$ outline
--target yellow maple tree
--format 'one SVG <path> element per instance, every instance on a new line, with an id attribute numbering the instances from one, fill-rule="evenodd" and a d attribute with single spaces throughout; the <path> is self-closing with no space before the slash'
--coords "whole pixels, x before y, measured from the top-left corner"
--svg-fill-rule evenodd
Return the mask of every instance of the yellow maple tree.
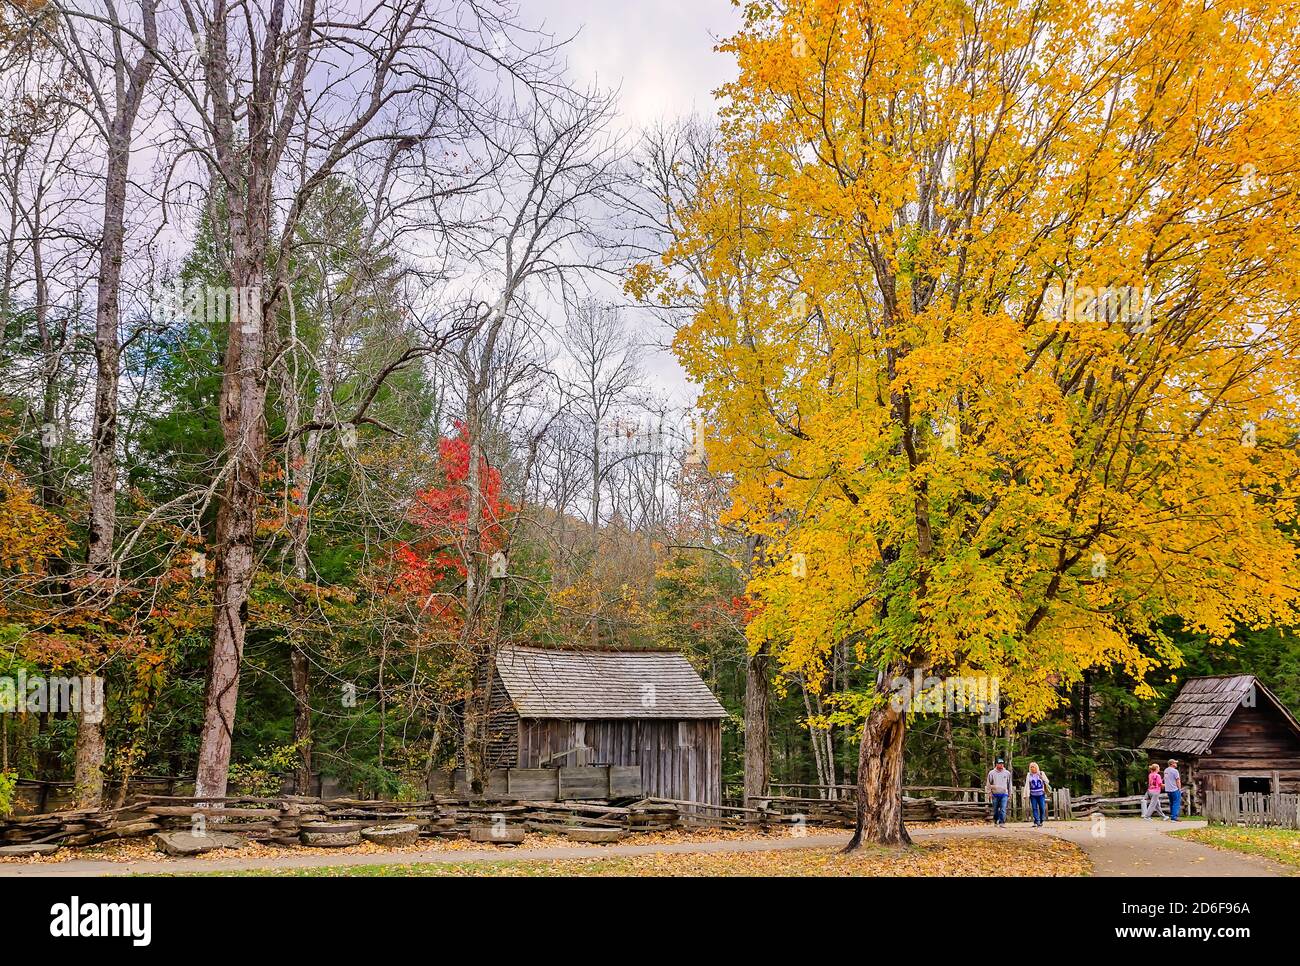
<path id="1" fill-rule="evenodd" d="M 38 580 L 46 574 L 50 560 L 71 543 L 57 516 L 41 506 L 33 488 L 24 481 L 20 473 L 7 463 L 0 463 L 0 573 L 26 585 Z"/>
<path id="2" fill-rule="evenodd" d="M 1295 621 L 1298 338 L 1300 107 L 1296 6 L 1255 0 L 1209 3 L 1100 0 L 810 0 L 745 5 L 743 29 L 721 47 L 738 59 L 738 77 L 721 90 L 721 158 L 663 266 L 643 266 L 628 284 L 640 296 L 691 289 L 698 310 L 674 342 L 710 416 L 709 464 L 734 480 L 732 517 L 767 542 L 749 591 L 759 611 L 747 629 L 753 646 L 770 641 L 784 671 L 818 683 L 833 648 L 851 644 L 861 664 L 880 671 L 876 690 L 845 705 L 864 721 L 859 764 L 859 841 L 902 842 L 901 783 L 905 713 L 889 700 L 890 681 L 920 672 L 996 676 L 1011 719 L 1041 717 L 1088 667 L 1120 664 L 1137 682 L 1156 664 L 1178 665 L 1171 626 L 1229 641 L 1236 628 Z"/>

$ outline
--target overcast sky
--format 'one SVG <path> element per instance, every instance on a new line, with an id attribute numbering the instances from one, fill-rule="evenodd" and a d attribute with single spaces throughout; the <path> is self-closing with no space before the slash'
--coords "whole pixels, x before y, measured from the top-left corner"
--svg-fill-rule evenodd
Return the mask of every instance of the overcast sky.
<path id="1" fill-rule="evenodd" d="M 522 20 L 542 26 L 558 39 L 576 35 L 567 54 L 573 79 L 620 90 L 620 112 L 628 131 L 692 113 L 707 117 L 714 115 L 713 91 L 734 75 L 734 58 L 714 51 L 717 41 L 733 34 L 740 24 L 740 10 L 726 0 L 525 0 L 521 5 Z M 641 360 L 651 389 L 669 394 L 675 403 L 693 404 L 695 394 L 670 351 L 651 349 Z M 653 342 L 668 342 L 669 332 L 642 330 L 641 335 Z"/>
<path id="2" fill-rule="evenodd" d="M 730 56 L 713 52 L 716 41 L 733 33 L 740 23 L 740 11 L 728 0 L 524 0 L 520 8 L 525 20 L 544 20 L 547 28 L 559 38 L 577 34 L 568 59 L 575 78 L 600 82 L 601 86 L 620 88 L 622 112 L 631 125 L 639 126 L 694 111 L 712 115 L 712 91 L 731 77 L 734 62 Z"/>

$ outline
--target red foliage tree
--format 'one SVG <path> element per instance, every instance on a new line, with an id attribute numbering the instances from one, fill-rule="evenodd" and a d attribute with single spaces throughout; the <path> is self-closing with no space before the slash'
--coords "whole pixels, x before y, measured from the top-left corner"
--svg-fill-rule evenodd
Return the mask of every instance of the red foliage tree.
<path id="1" fill-rule="evenodd" d="M 470 443 L 465 425 L 456 421 L 456 435 L 442 438 L 439 443 L 439 470 L 445 485 L 416 492 L 407 514 L 408 521 L 420 530 L 420 537 L 400 544 L 395 551 L 398 585 L 403 591 L 423 595 L 435 593 L 450 577 L 464 578 L 472 548 L 468 546 L 470 493 L 468 482 L 470 462 Z M 482 502 L 479 525 L 479 553 L 490 554 L 505 546 L 506 532 L 503 520 L 515 509 L 502 498 L 501 473 L 480 456 L 479 475 Z"/>

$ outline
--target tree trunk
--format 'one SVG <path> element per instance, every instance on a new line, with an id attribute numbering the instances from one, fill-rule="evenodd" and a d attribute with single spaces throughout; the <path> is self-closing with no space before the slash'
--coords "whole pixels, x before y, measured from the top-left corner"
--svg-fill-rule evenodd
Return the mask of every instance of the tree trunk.
<path id="1" fill-rule="evenodd" d="M 60 376 L 59 361 L 64 345 L 55 345 L 54 334 L 50 327 L 49 311 L 50 297 L 44 263 L 42 240 L 38 237 L 32 242 L 32 261 L 36 301 L 34 314 L 42 355 L 42 406 L 39 445 L 40 504 L 47 509 L 60 509 L 63 501 L 57 484 L 55 466 L 55 436 Z"/>
<path id="2" fill-rule="evenodd" d="M 834 791 L 835 778 L 832 747 L 829 734 L 823 729 L 812 725 L 813 719 L 821 717 L 823 709 L 819 696 L 810 693 L 805 681 L 801 677 L 799 681 L 803 697 L 808 724 L 807 731 L 813 755 L 818 785 L 823 786 L 821 797 L 825 799 L 832 799 L 836 797 Z"/>
<path id="3" fill-rule="evenodd" d="M 107 576 L 111 563 L 115 524 L 115 503 L 117 476 L 116 449 L 119 368 L 119 297 L 129 140 L 125 145 L 113 136 L 108 143 L 108 159 L 97 295 L 95 340 L 96 376 L 90 459 L 91 463 L 90 514 L 87 560 L 94 576 Z"/>
<path id="4" fill-rule="evenodd" d="M 116 447 L 119 399 L 120 295 L 124 240 L 124 223 L 133 127 L 155 64 L 153 49 L 157 46 L 156 13 L 157 0 L 141 0 L 143 42 L 138 61 L 129 69 L 119 55 L 114 64 L 117 96 L 114 112 L 107 125 L 105 182 L 97 283 L 95 340 L 96 377 L 90 453 L 91 475 L 87 559 L 91 594 L 112 596 L 112 559 L 115 536 L 117 476 Z M 82 711 L 74 743 L 76 807 L 80 809 L 100 808 L 103 802 L 103 764 L 106 758 L 105 679 L 95 676 L 90 679 L 99 703 L 94 715 Z"/>
<path id="5" fill-rule="evenodd" d="M 294 792 L 299 795 L 311 795 L 313 765 L 310 663 L 299 637 L 305 617 L 301 586 L 295 595 L 294 612 L 298 626 L 292 631 L 290 649 L 291 683 L 294 699 L 294 742 L 298 750 L 299 762 L 294 778 Z M 311 484 L 310 471 L 304 466 L 304 475 L 296 482 L 299 489 L 297 513 L 291 529 L 294 546 L 294 577 L 305 584 L 308 573 L 308 550 L 307 546 L 309 502 L 307 490 Z M 314 447 L 308 446 L 313 458 L 311 462 L 314 468 Z"/>
<path id="6" fill-rule="evenodd" d="M 265 240 L 268 228 L 260 215 L 242 218 L 233 204 L 231 215 L 233 303 L 219 406 L 228 473 L 219 502 L 215 535 L 213 640 L 205 692 L 205 712 L 200 738 L 195 796 L 219 799 L 226 793 L 241 663 L 248 617 L 248 600 L 255 567 L 255 525 L 266 439 L 265 417 L 266 377 L 261 283 L 265 253 L 258 240 L 251 249 L 246 239 Z"/>
<path id="7" fill-rule="evenodd" d="M 42 246 L 38 237 L 32 248 L 36 300 L 35 313 L 38 335 L 43 353 L 42 408 L 39 447 L 40 497 L 43 508 L 54 510 L 61 509 L 64 503 L 55 478 L 55 421 L 57 417 L 57 395 L 60 372 L 58 358 L 63 346 L 55 346 L 55 337 L 50 327 L 48 286 L 44 266 Z M 74 740 L 74 800 L 76 808 L 98 809 L 102 803 L 104 747 L 104 731 L 102 720 L 94 722 L 82 711 Z M 48 760 L 42 755 L 40 773 L 44 780 Z M 55 564 L 55 573 L 64 573 L 67 564 L 61 561 Z M 61 580 L 56 594 L 61 600 L 66 596 Z M 92 687 L 101 687 L 98 678 L 91 677 Z"/>
<path id="8" fill-rule="evenodd" d="M 953 787 L 961 787 L 960 773 L 958 763 L 953 734 L 952 722 L 950 717 L 945 715 L 943 719 L 943 734 L 950 777 Z"/>
<path id="9" fill-rule="evenodd" d="M 858 848 L 865 842 L 888 845 L 912 844 L 903 822 L 902 786 L 905 730 L 905 713 L 887 704 L 870 712 L 863 728 L 858 764 L 857 821 L 854 835 L 843 851 L 848 852 Z"/>
<path id="10" fill-rule="evenodd" d="M 766 642 L 746 659 L 746 684 L 744 710 L 744 795 L 747 803 L 751 797 L 761 797 L 769 794 L 770 770 L 770 711 L 769 658 Z"/>
<path id="11" fill-rule="evenodd" d="M 298 749 L 299 763 L 294 776 L 294 793 L 300 795 L 310 795 L 313 766 L 310 661 L 300 638 L 308 618 L 303 589 L 309 578 L 310 495 L 314 482 L 314 469 L 320 446 L 320 433 L 311 430 L 304 441 L 295 435 L 286 446 L 286 461 L 292 485 L 292 511 L 289 522 L 293 575 L 298 584 L 294 594 L 293 615 L 294 626 L 289 633 L 291 684 L 294 701 L 294 742 Z M 333 343 L 312 414 L 312 423 L 323 424 L 328 416 L 328 404 L 333 398 L 333 382 L 337 345 Z M 299 388 L 292 379 L 292 373 L 287 364 L 281 370 L 283 376 L 281 389 L 287 426 L 294 427 L 300 422 Z"/>
<path id="12" fill-rule="evenodd" d="M 87 557 L 91 595 L 111 597 L 112 561 L 116 519 L 115 506 L 117 481 L 116 436 L 119 395 L 119 298 L 130 137 L 123 138 L 115 125 L 107 143 L 108 158 L 97 292 L 95 341 L 96 376 L 90 452 L 91 474 Z M 103 803 L 103 765 L 106 755 L 106 729 L 102 717 L 92 722 L 83 714 L 79 721 L 74 745 L 76 804 L 77 809 L 98 809 Z M 102 687 L 102 679 L 94 677 L 95 687 Z"/>
<path id="13" fill-rule="evenodd" d="M 805 709 L 805 718 L 806 730 L 813 757 L 814 770 L 817 785 L 826 785 L 824 767 L 821 754 L 821 748 L 816 730 L 811 725 L 813 714 L 806 686 L 801 678 L 799 682 Z"/>
<path id="14" fill-rule="evenodd" d="M 1092 740 L 1091 672 L 1085 671 L 1081 685 L 1081 725 L 1080 736 L 1086 747 L 1090 747 Z M 1091 794 L 1093 790 L 1093 772 L 1089 769 L 1080 776 L 1080 788 L 1082 793 Z"/>
<path id="15" fill-rule="evenodd" d="M 106 755 L 106 729 L 104 717 L 104 679 L 98 676 L 85 676 L 82 683 L 90 686 L 82 688 L 82 700 L 74 745 L 74 808 L 88 810 L 100 809 L 103 804 L 104 782 L 103 767 Z M 95 692 L 93 697 L 87 698 L 87 689 Z"/>
<path id="16" fill-rule="evenodd" d="M 466 569 L 464 642 L 470 661 L 471 684 L 464 706 L 462 756 L 468 788 L 476 795 L 484 789 L 483 723 L 489 698 L 490 671 L 485 662 L 487 657 L 478 625 L 482 588 L 480 578 L 486 579 L 481 563 L 482 552 L 481 520 L 483 509 L 482 479 L 481 475 L 483 418 L 482 405 L 484 362 L 467 391 L 466 430 L 468 438 L 467 493 L 467 514 L 464 559 Z"/>
<path id="17" fill-rule="evenodd" d="M 291 651 L 291 675 L 295 703 L 294 726 L 294 742 L 298 748 L 299 764 L 295 772 L 294 785 L 295 795 L 310 795 L 313 765 L 310 696 L 309 664 L 306 653 L 295 643 Z"/>
<path id="18" fill-rule="evenodd" d="M 598 578 L 601 502 L 600 498 L 601 462 L 599 412 L 598 407 L 593 406 L 594 413 L 591 458 L 592 471 L 591 488 L 591 515 L 589 541 L 592 605 L 590 642 L 593 649 L 598 649 L 600 645 L 600 632 L 601 612 Z"/>
<path id="19" fill-rule="evenodd" d="M 56 743 L 49 734 L 53 721 L 58 717 L 54 712 L 47 710 L 38 712 L 37 731 L 38 746 L 42 749 L 37 753 L 36 770 L 38 780 L 46 783 L 42 788 L 42 805 L 40 810 L 44 811 L 44 800 L 52 783 L 61 779 Z"/>

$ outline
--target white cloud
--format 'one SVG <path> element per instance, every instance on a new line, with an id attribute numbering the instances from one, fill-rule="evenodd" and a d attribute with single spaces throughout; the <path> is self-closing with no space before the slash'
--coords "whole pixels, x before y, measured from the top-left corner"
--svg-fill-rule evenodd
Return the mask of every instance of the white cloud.
<path id="1" fill-rule="evenodd" d="M 708 116 L 714 113 L 714 90 L 734 75 L 734 59 L 713 49 L 718 40 L 733 34 L 740 24 L 740 11 L 726 0 L 633 0 L 599 3 L 570 0 L 530 0 L 521 10 L 527 19 L 545 20 L 546 28 L 560 38 L 576 35 L 567 52 L 573 78 L 620 89 L 622 114 L 629 125 L 637 127 L 693 112 Z"/>

